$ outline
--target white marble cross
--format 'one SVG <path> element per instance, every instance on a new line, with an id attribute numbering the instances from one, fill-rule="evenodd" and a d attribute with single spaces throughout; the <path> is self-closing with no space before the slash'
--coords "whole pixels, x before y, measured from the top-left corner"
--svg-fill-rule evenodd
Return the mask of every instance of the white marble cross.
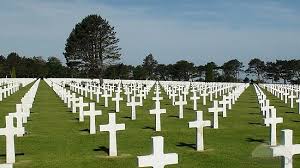
<path id="1" fill-rule="evenodd" d="M 76 104 L 79 99 L 80 98 L 76 98 L 76 94 L 74 93 L 72 93 L 72 99 L 71 97 L 72 107 L 72 113 L 76 113 L 76 106 L 77 108 Z"/>
<path id="2" fill-rule="evenodd" d="M 207 92 L 206 94 L 206 89 L 202 91 L 204 92 L 201 94 L 201 95 L 203 99 L 203 105 L 206 105 L 206 96 L 208 96 Z"/>
<path id="3" fill-rule="evenodd" d="M 264 99 L 265 103 L 264 106 L 261 107 L 261 112 L 262 110 L 263 116 L 265 116 L 266 118 L 267 113 L 270 109 L 270 102 L 267 98 L 265 101 Z"/>
<path id="4" fill-rule="evenodd" d="M 189 100 L 193 100 L 193 110 L 197 110 L 197 100 L 201 98 L 199 97 L 197 97 L 196 93 L 198 92 L 194 91 L 193 94 L 193 96 L 189 98 L 191 99 Z"/>
<path id="5" fill-rule="evenodd" d="M 100 89 L 101 88 L 96 88 L 96 91 L 94 93 L 96 96 L 96 101 L 98 104 L 100 100 L 99 99 L 99 98 L 102 93 Z"/>
<path id="6" fill-rule="evenodd" d="M 155 114 L 156 131 L 161 131 L 161 120 L 160 115 L 166 113 L 166 109 L 160 109 L 160 107 L 156 107 L 155 109 L 150 110 L 150 114 Z M 157 101 L 159 101 L 158 99 Z"/>
<path id="7" fill-rule="evenodd" d="M 16 112 L 14 113 L 9 113 L 9 116 L 13 116 L 11 117 L 16 118 L 17 122 L 17 127 L 18 129 L 22 129 L 23 127 L 23 118 L 26 114 L 22 112 L 22 104 L 16 104 Z M 22 137 L 24 134 L 23 132 L 23 134 L 20 132 L 18 133 L 17 134 L 18 137 Z"/>
<path id="8" fill-rule="evenodd" d="M 89 104 L 88 103 L 84 103 L 83 98 L 84 97 L 79 97 L 79 103 L 78 101 L 77 106 L 79 109 L 79 121 L 82 122 L 84 121 L 84 107 L 88 106 Z"/>
<path id="9" fill-rule="evenodd" d="M 174 89 L 170 94 L 170 95 L 172 99 L 172 104 L 174 107 L 175 103 L 175 99 L 177 95 L 176 91 Z"/>
<path id="10" fill-rule="evenodd" d="M 291 95 L 287 97 L 291 98 L 290 99 L 290 104 L 291 108 L 294 108 L 294 98 L 296 98 L 296 97 L 293 93 L 293 91 L 291 91 Z"/>
<path id="11" fill-rule="evenodd" d="M 223 100 L 218 102 L 220 103 L 219 104 L 223 105 L 222 106 L 222 110 L 223 108 L 222 112 L 223 116 L 222 114 L 223 117 L 227 117 L 227 107 L 226 109 L 227 102 L 225 97 L 223 95 Z"/>
<path id="12" fill-rule="evenodd" d="M 139 106 L 140 104 L 140 102 L 137 102 L 135 96 L 132 96 L 131 98 L 131 102 L 127 103 L 127 106 L 131 106 L 131 111 L 132 117 L 131 118 L 132 120 L 136 120 L 136 106 Z"/>
<path id="13" fill-rule="evenodd" d="M 95 128 L 96 123 L 96 119 L 95 119 L 97 115 L 102 115 L 102 111 L 100 110 L 95 110 L 95 104 L 96 103 L 92 102 L 90 103 L 90 107 L 89 111 L 84 111 L 84 116 L 89 116 L 90 118 L 90 134 L 95 134 L 96 132 L 96 126 Z"/>
<path id="14" fill-rule="evenodd" d="M 149 155 L 143 156 L 138 156 L 138 167 L 148 167 L 159 168 L 163 168 L 167 165 L 176 164 L 178 164 L 178 155 L 177 153 L 173 153 L 165 154 L 164 151 L 164 138 L 161 136 L 154 136 L 156 137 L 152 137 L 153 143 L 153 153 Z"/>
<path id="15" fill-rule="evenodd" d="M 0 164 L 0 168 L 13 168 L 13 164 Z"/>
<path id="16" fill-rule="evenodd" d="M 277 143 L 276 136 L 277 138 L 276 132 L 277 124 L 282 123 L 283 123 L 283 118 L 279 117 L 276 117 L 276 108 L 272 108 L 270 114 L 270 118 L 268 118 L 264 119 L 264 123 L 267 125 L 271 125 L 270 130 L 270 145 L 273 146 L 277 145 Z"/>
<path id="17" fill-rule="evenodd" d="M 117 131 L 121 130 L 125 130 L 125 124 L 116 124 L 116 113 L 109 113 L 109 123 L 106 125 L 100 125 L 100 131 L 108 131 L 109 133 L 109 156 L 117 156 L 117 139 L 116 135 Z"/>
<path id="18" fill-rule="evenodd" d="M 196 121 L 189 122 L 189 128 L 196 128 L 196 147 L 197 151 L 203 151 L 204 149 L 203 131 L 203 128 L 206 127 L 211 126 L 211 121 L 209 120 L 203 120 L 203 112 L 201 111 L 197 111 L 197 116 Z"/>
<path id="19" fill-rule="evenodd" d="M 14 135 L 19 134 L 24 134 L 25 132 L 24 127 L 20 128 L 15 128 L 13 124 L 13 117 L 11 116 L 7 116 L 5 117 L 6 121 L 6 127 L 4 128 L 0 128 L 0 135 L 2 135 L 6 136 L 6 163 L 15 163 L 15 148 L 14 139 Z"/>
<path id="20" fill-rule="evenodd" d="M 284 95 L 284 101 L 286 105 L 288 102 L 288 98 L 289 94 L 287 90 L 286 90 L 283 95 Z"/>
<path id="21" fill-rule="evenodd" d="M 105 103 L 104 101 L 104 106 L 107 107 L 108 107 L 108 97 L 110 97 L 110 93 L 109 95 L 106 88 L 104 88 L 104 93 L 100 96 L 103 97 L 104 97 Z"/>
<path id="22" fill-rule="evenodd" d="M 213 119 L 212 126 L 214 129 L 218 129 L 218 113 L 223 111 L 223 108 L 218 107 L 218 102 L 219 101 L 215 100 L 214 99 L 213 106 L 212 108 L 208 108 L 208 112 L 214 113 L 213 114 Z"/>
<path id="23" fill-rule="evenodd" d="M 119 105 L 121 100 L 124 100 L 122 99 L 124 98 L 120 97 L 120 93 L 118 90 L 116 93 L 116 97 L 112 98 L 112 101 L 115 101 L 116 110 L 115 108 L 116 112 L 119 112 L 120 111 L 119 107 L 120 109 L 120 105 Z"/>
<path id="24" fill-rule="evenodd" d="M 175 102 L 176 103 L 174 104 L 179 106 L 179 118 L 182 119 L 184 115 L 182 114 L 184 113 L 183 110 L 183 106 L 187 104 L 187 102 L 185 101 L 183 101 L 183 99 L 182 95 L 179 95 L 179 101 Z"/>
<path id="25" fill-rule="evenodd" d="M 293 130 L 287 129 L 281 131 L 282 133 L 282 140 L 281 145 L 275 147 L 271 147 L 273 156 L 274 157 L 282 156 L 282 161 L 281 168 L 293 168 L 293 155 L 300 154 L 300 144 L 293 144 Z"/>

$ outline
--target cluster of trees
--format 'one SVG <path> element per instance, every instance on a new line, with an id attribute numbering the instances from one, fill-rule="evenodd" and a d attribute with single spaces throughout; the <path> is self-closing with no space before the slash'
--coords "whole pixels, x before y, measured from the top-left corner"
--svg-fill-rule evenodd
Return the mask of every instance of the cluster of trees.
<path id="1" fill-rule="evenodd" d="M 96 78 L 101 79 L 105 78 L 112 79 L 146 79 L 153 80 L 204 81 L 211 82 L 215 81 L 220 82 L 249 82 L 247 75 L 252 74 L 256 76 L 255 80 L 262 81 L 270 80 L 273 82 L 283 82 L 300 83 L 300 60 L 277 60 L 274 62 L 265 62 L 257 58 L 250 60 L 246 68 L 243 63 L 236 59 L 230 60 L 220 66 L 213 62 L 209 62 L 204 65 L 195 65 L 194 63 L 184 60 L 180 60 L 173 64 L 159 64 L 152 54 L 147 55 L 144 59 L 141 65 L 134 66 L 121 63 L 114 63 L 121 58 L 120 49 L 118 45 L 119 40 L 116 36 L 114 29 L 107 20 L 98 15 L 89 15 L 74 27 L 66 41 L 65 50 L 64 55 L 66 59 L 66 67 L 57 57 L 49 57 L 46 61 L 41 57 L 21 57 L 16 53 L 11 53 L 6 57 L 0 55 L 0 77 L 63 77 L 67 78 L 71 77 L 82 78 Z"/>
<path id="2" fill-rule="evenodd" d="M 215 81 L 220 82 L 249 82 L 249 78 L 247 76 L 252 74 L 256 77 L 252 78 L 253 79 L 261 82 L 265 81 L 287 83 L 300 83 L 300 60 L 277 60 L 274 62 L 265 62 L 257 58 L 251 59 L 247 66 L 244 66 L 243 63 L 235 59 L 227 61 L 222 65 L 218 65 L 212 61 L 204 65 L 195 65 L 194 63 L 184 60 L 177 61 L 175 64 L 159 64 L 152 54 L 148 54 L 144 59 L 141 65 L 134 66 L 121 63 L 106 65 L 101 75 L 102 78 L 113 79 L 131 79 L 166 80 L 189 81 L 204 81 L 211 82 Z M 49 57 L 46 61 L 41 57 L 20 57 L 17 53 L 13 52 L 6 57 L 0 55 L 0 77 L 63 77 L 68 78 L 72 77 L 83 78 L 93 78 L 94 74 L 87 73 L 65 65 L 56 57 Z"/>
<path id="3" fill-rule="evenodd" d="M 256 76 L 251 79 L 261 82 L 265 81 L 287 83 L 287 82 L 294 83 L 300 83 L 300 60 L 277 60 L 274 62 L 265 62 L 257 58 L 255 58 L 249 61 L 248 66 L 244 66 L 243 63 L 236 59 L 230 60 L 221 65 L 220 66 L 213 62 L 209 62 L 204 65 L 195 65 L 194 63 L 183 60 L 178 61 L 174 64 L 159 64 L 154 58 L 152 54 L 150 54 L 144 58 L 143 64 L 136 66 L 118 64 L 109 66 L 105 74 L 105 78 L 119 79 L 145 79 L 160 80 L 199 81 L 204 81 L 211 82 L 215 81 L 220 82 L 249 82 L 248 75 Z"/>
<path id="4" fill-rule="evenodd" d="M 26 57 L 24 56 L 20 57 L 17 53 L 13 52 L 6 57 L 2 55 L 0 55 L 0 77 L 4 78 L 5 77 L 10 77 L 14 78 L 17 77 L 21 78 L 38 77 L 69 77 L 70 75 L 70 68 L 63 66 L 61 62 L 58 58 L 54 57 L 49 57 L 47 61 L 45 60 L 41 57 Z"/>

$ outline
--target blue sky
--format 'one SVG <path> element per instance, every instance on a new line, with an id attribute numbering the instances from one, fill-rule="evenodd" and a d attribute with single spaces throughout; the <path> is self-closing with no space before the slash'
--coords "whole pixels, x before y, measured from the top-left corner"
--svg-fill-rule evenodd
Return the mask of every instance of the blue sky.
<path id="1" fill-rule="evenodd" d="M 90 14 L 99 14 L 110 21 L 111 25 L 115 26 L 122 50 L 122 62 L 135 65 L 142 63 L 143 58 L 151 52 L 160 63 L 174 63 L 179 60 L 184 59 L 199 64 L 204 64 L 211 61 L 221 64 L 225 61 L 236 58 L 246 63 L 253 57 L 257 57 L 267 61 L 279 59 L 300 59 L 300 1 L 284 0 L 279 1 L 261 0 L 180 0 L 63 0 L 0 0 L 0 54 L 6 55 L 13 51 L 25 56 L 57 56 L 64 62 L 63 52 L 66 39 L 76 23 L 80 22 L 84 17 Z"/>

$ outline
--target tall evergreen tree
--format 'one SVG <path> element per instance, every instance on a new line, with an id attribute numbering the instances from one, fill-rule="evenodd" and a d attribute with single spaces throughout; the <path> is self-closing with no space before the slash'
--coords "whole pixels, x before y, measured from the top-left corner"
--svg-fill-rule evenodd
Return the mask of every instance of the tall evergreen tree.
<path id="1" fill-rule="evenodd" d="M 87 73 L 88 77 L 95 78 L 99 78 L 102 82 L 103 75 L 106 65 L 110 64 L 116 60 L 119 60 L 121 55 L 120 52 L 121 48 L 118 47 L 119 40 L 116 36 L 113 25 L 112 27 L 107 20 L 98 15 L 89 15 L 80 22 L 75 27 L 70 34 L 68 38 L 66 43 L 64 55 L 66 59 L 68 66 L 75 72 L 77 71 Z"/>

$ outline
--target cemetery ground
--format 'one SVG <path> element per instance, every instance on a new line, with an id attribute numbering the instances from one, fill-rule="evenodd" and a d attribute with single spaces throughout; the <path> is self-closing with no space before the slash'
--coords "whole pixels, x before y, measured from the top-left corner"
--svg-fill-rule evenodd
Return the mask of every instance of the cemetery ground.
<path id="1" fill-rule="evenodd" d="M 161 103 L 161 107 L 167 110 L 166 114 L 161 114 L 162 132 L 155 132 L 155 116 L 149 114 L 149 110 L 154 108 L 155 102 L 151 99 L 154 95 L 152 90 L 144 102 L 144 106 L 137 108 L 137 120 L 131 121 L 131 108 L 126 106 L 126 101 L 120 101 L 120 111 L 117 115 L 117 123 L 126 123 L 126 130 L 117 131 L 118 157 L 108 157 L 108 132 L 99 132 L 99 125 L 108 123 L 108 112 L 114 112 L 115 106 L 110 98 L 108 109 L 104 107 L 104 101 L 102 97 L 96 107 L 97 111 L 102 109 L 103 115 L 96 117 L 97 134 L 89 135 L 89 120 L 88 116 L 83 123 L 78 123 L 78 113 L 73 114 L 56 94 L 45 82 L 41 81 L 38 89 L 29 120 L 25 127 L 27 134 L 23 137 L 18 138 L 15 142 L 16 146 L 16 159 L 15 168 L 84 168 L 117 168 L 128 168 L 137 167 L 137 156 L 149 155 L 152 151 L 152 141 L 151 137 L 160 135 L 164 137 L 164 153 L 178 153 L 179 159 L 179 164 L 166 167 L 177 167 L 194 168 L 198 167 L 217 168 L 231 167 L 236 168 L 280 168 L 280 158 L 273 158 L 267 145 L 269 140 L 269 128 L 263 125 L 263 119 L 260 113 L 259 106 L 253 86 L 248 87 L 233 106 L 232 110 L 228 110 L 228 118 L 219 117 L 219 129 L 204 128 L 204 137 L 205 151 L 199 153 L 195 149 L 196 138 L 195 129 L 188 128 L 188 121 L 195 121 L 196 115 L 193 109 L 193 103 L 189 98 L 191 94 L 187 97 L 188 103 L 184 108 L 184 119 L 178 119 L 178 106 L 173 106 L 165 93 L 163 93 L 164 99 Z M 270 100 L 270 104 L 277 109 L 277 116 L 284 118 L 284 123 L 278 124 L 277 133 L 277 138 L 280 143 L 282 129 L 294 129 L 294 143 L 300 144 L 300 116 L 297 112 L 298 106 L 292 109 L 285 103 L 264 90 Z M 5 127 L 5 115 L 15 110 L 15 105 L 31 86 L 31 83 L 0 103 L 0 126 Z M 212 106 L 212 101 L 203 107 L 201 98 L 198 102 L 198 109 L 203 111 L 205 120 L 211 119 L 211 115 L 206 109 Z M 5 163 L 5 137 L 0 135 L 0 163 Z M 295 167 L 300 167 L 300 156 L 296 155 L 293 161 Z M 85 97 L 85 102 L 91 101 Z"/>

